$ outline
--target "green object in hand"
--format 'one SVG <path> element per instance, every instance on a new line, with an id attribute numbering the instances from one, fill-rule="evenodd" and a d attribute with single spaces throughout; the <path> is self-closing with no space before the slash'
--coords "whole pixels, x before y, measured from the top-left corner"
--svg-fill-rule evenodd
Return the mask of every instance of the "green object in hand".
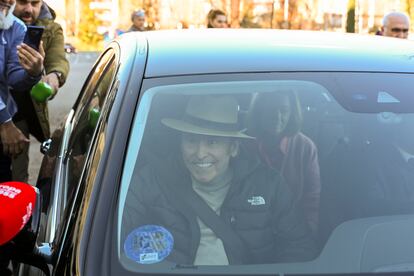
<path id="1" fill-rule="evenodd" d="M 99 109 L 95 108 L 91 108 L 89 111 L 88 122 L 89 120 L 89 126 L 94 129 L 96 127 L 100 114 L 100 113 Z"/>
<path id="2" fill-rule="evenodd" d="M 42 81 L 41 81 L 32 87 L 31 92 L 30 92 L 33 99 L 38 102 L 46 102 L 50 97 L 53 93 L 53 91 L 52 87 L 48 84 Z"/>

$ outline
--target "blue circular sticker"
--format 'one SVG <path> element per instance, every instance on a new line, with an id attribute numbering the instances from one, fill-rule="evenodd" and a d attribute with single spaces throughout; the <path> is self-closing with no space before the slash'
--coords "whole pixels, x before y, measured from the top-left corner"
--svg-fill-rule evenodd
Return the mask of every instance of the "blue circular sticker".
<path id="1" fill-rule="evenodd" d="M 141 264 L 151 264 L 160 262 L 166 258 L 171 252 L 173 248 L 174 241 L 173 237 L 170 232 L 163 227 L 155 225 L 146 225 L 138 228 L 132 231 L 127 237 L 124 244 L 124 249 L 127 256 L 131 259 Z"/>

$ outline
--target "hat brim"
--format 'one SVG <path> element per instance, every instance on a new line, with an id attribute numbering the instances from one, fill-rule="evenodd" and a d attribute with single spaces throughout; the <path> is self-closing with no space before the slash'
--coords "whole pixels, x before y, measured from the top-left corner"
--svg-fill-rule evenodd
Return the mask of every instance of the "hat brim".
<path id="1" fill-rule="evenodd" d="M 164 125 L 171 128 L 182 132 L 195 134 L 212 136 L 227 137 L 239 138 L 248 139 L 255 139 L 255 137 L 249 136 L 245 134 L 240 131 L 228 131 L 212 129 L 201 127 L 185 121 L 169 118 L 163 118 L 161 121 Z"/>

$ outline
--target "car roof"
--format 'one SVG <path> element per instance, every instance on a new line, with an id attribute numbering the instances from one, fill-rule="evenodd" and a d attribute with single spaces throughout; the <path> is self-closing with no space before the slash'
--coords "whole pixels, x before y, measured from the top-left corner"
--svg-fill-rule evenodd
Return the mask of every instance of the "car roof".
<path id="1" fill-rule="evenodd" d="M 393 72 L 414 73 L 414 41 L 369 35 L 363 35 L 328 32 L 260 29 L 205 29 L 203 30 L 177 30 L 142 32 L 130 34 L 128 39 L 135 39 L 144 37 L 147 41 L 148 52 L 145 78 L 181 75 L 250 72 L 282 72 L 315 71 L 382 72 Z"/>

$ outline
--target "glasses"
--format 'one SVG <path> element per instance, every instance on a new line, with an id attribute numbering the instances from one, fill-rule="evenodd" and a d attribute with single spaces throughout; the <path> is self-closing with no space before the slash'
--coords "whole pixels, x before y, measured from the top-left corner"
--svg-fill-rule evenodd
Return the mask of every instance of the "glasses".
<path id="1" fill-rule="evenodd" d="M 391 31 L 395 33 L 402 33 L 400 32 L 405 33 L 406 33 L 410 30 L 407 28 L 403 28 L 405 29 L 401 28 L 391 28 Z"/>

